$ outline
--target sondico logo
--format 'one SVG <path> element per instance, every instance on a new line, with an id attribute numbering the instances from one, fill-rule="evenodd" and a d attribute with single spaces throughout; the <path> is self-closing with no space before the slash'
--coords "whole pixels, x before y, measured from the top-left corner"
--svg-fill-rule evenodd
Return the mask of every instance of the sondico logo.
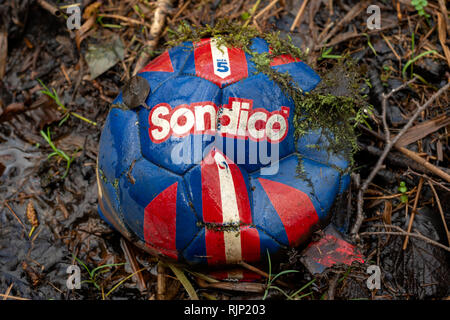
<path id="1" fill-rule="evenodd" d="M 162 103 L 155 106 L 149 114 L 149 135 L 152 142 L 157 143 L 162 143 L 172 136 L 177 137 L 184 137 L 193 134 L 202 134 L 214 135 L 217 133 L 224 137 L 242 139 L 250 139 L 257 142 L 266 140 L 270 143 L 275 144 L 281 142 L 286 137 L 288 130 L 288 120 L 290 109 L 283 106 L 280 110 L 269 112 L 266 109 L 260 108 L 253 109 L 253 100 L 237 98 L 229 98 L 229 104 L 220 109 L 212 102 L 203 102 L 180 105 L 173 109 L 166 103 Z"/>

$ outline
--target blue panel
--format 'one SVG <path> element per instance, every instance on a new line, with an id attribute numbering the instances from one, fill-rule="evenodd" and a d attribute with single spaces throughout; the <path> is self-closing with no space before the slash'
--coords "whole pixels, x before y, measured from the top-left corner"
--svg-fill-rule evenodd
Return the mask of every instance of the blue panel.
<path id="1" fill-rule="evenodd" d="M 291 99 L 286 96 L 279 87 L 262 74 L 259 74 L 231 85 L 223 89 L 222 104 L 229 104 L 229 99 L 234 98 L 249 99 L 253 101 L 252 110 L 259 109 L 264 109 L 268 112 L 272 112 L 281 111 L 283 106 L 289 108 L 288 127 L 288 131 L 286 137 L 279 144 L 271 144 L 266 140 L 258 142 L 248 139 L 244 140 L 223 138 L 221 143 L 215 142 L 219 149 L 223 150 L 227 156 L 244 167 L 249 172 L 254 172 L 262 167 L 267 166 L 279 159 L 291 154 L 295 151 L 293 117 L 294 119 L 294 105 Z M 236 161 L 243 156 L 241 146 L 244 142 L 245 161 Z"/>
<path id="2" fill-rule="evenodd" d="M 192 44 L 193 43 L 188 43 L 184 49 L 187 56 L 188 56 L 186 61 L 182 69 L 181 73 L 184 75 L 190 75 L 195 76 L 196 74 L 195 63 L 194 48 Z"/>
<path id="3" fill-rule="evenodd" d="M 182 232 L 177 232 L 177 246 L 184 247 L 192 238 L 197 231 L 197 220 L 194 213 L 190 208 L 189 204 L 186 198 L 186 192 L 182 178 L 167 171 L 143 159 L 134 165 L 131 175 L 135 181 L 133 185 L 126 174 L 121 178 L 119 184 L 120 192 L 120 200 L 122 204 L 122 211 L 126 213 L 125 220 L 130 229 L 132 229 L 139 238 L 144 242 L 143 227 L 145 209 L 149 203 L 162 192 L 178 181 L 177 205 L 177 228 L 179 223 Z"/>
<path id="4" fill-rule="evenodd" d="M 203 221 L 202 197 L 202 190 L 201 167 L 202 166 L 198 165 L 194 167 L 184 175 L 184 179 L 186 182 L 187 187 L 188 197 L 192 202 L 195 211 L 199 217 L 199 220 Z"/>
<path id="5" fill-rule="evenodd" d="M 254 38 L 253 40 L 252 38 L 252 43 L 250 49 L 250 50 L 259 54 L 266 53 L 264 52 L 269 52 L 269 46 L 267 42 L 264 39 L 260 38 Z"/>
<path id="6" fill-rule="evenodd" d="M 161 143 L 154 143 L 150 140 L 149 133 L 149 115 L 151 111 L 145 109 L 139 112 L 139 130 L 142 147 L 142 153 L 145 158 L 176 173 L 181 174 L 193 167 L 194 164 L 200 162 L 202 158 L 203 151 L 212 140 L 211 136 L 205 135 L 189 135 L 181 138 L 170 135 L 167 140 Z M 218 106 L 220 103 L 220 91 L 218 87 L 209 81 L 195 77 L 189 76 L 180 76 L 170 81 L 166 82 L 149 96 L 147 103 L 149 107 L 153 109 L 157 104 L 164 103 L 169 104 L 172 110 L 178 106 L 202 102 L 212 102 Z"/>
<path id="7" fill-rule="evenodd" d="M 123 222 L 123 217 L 121 213 L 119 204 L 118 199 L 118 194 L 111 183 L 100 180 L 100 182 L 102 185 L 103 207 L 104 205 L 105 210 L 110 211 L 106 213 L 119 219 Z M 106 219 L 101 210 L 99 204 L 98 209 L 101 217 L 113 228 L 114 228 L 109 220 Z"/>
<path id="8" fill-rule="evenodd" d="M 133 161 L 141 157 L 137 122 L 138 120 L 135 111 L 124 111 L 118 108 L 112 108 L 108 116 L 101 135 L 98 159 L 99 163 L 99 167 L 104 173 L 107 179 L 112 182 L 117 178 L 125 171 L 129 168 Z"/>
<path id="9" fill-rule="evenodd" d="M 298 139 L 297 144 L 297 152 L 301 154 L 302 157 L 329 165 L 332 165 L 340 168 L 344 170 L 348 167 L 348 162 L 344 156 L 335 154 L 331 152 L 327 151 L 329 144 L 325 136 L 321 135 L 321 131 L 317 131 L 306 134 Z"/>
<path id="10" fill-rule="evenodd" d="M 276 66 L 272 67 L 281 73 L 285 73 L 288 72 L 299 87 L 303 90 L 307 92 L 311 91 L 317 86 L 321 79 L 318 74 L 313 71 L 309 66 L 302 62 L 294 62 L 296 63 L 291 63 L 283 65 Z"/>
<path id="11" fill-rule="evenodd" d="M 284 245 L 283 245 L 274 240 L 273 238 L 264 232 L 259 230 L 260 244 L 260 250 L 261 260 L 263 261 L 267 261 L 267 251 L 271 256 L 277 253 L 280 249 L 281 248 L 286 246 Z"/>
<path id="12" fill-rule="evenodd" d="M 253 200 L 254 209 L 253 223 L 259 231 L 265 233 L 270 237 L 274 238 L 284 245 L 288 245 L 289 243 L 285 229 L 281 220 L 262 186 L 257 179 L 257 175 L 255 175 L 250 178 L 250 183 L 252 190 L 250 194 Z M 266 238 L 264 245 L 274 250 L 274 245 L 268 240 L 271 238 Z M 265 247 L 264 250 L 260 252 L 265 254 Z M 262 242 L 260 246 L 263 246 Z"/>
<path id="13" fill-rule="evenodd" d="M 298 176 L 297 171 L 298 158 L 297 155 L 292 155 L 280 161 L 279 174 L 272 176 L 261 176 L 263 178 L 282 183 L 299 190 L 308 195 L 314 206 L 318 215 L 321 220 L 325 219 L 330 209 L 339 190 L 340 178 L 339 172 L 332 168 L 311 160 L 303 159 L 303 167 L 307 180 L 304 180 Z M 260 177 L 259 173 L 251 174 L 252 179 L 256 179 Z M 260 195 L 253 196 L 259 199 Z"/>
<path id="14" fill-rule="evenodd" d="M 161 86 L 164 82 L 168 81 L 177 76 L 173 73 L 169 72 L 143 72 L 138 75 L 144 78 L 149 82 L 150 86 L 150 91 L 149 96 Z M 142 106 L 138 109 L 142 110 L 144 107 Z M 148 96 L 146 102 L 147 104 L 148 102 Z"/>
<path id="15" fill-rule="evenodd" d="M 197 235 L 190 245 L 181 253 L 183 259 L 188 263 L 194 265 L 207 265 L 206 252 L 205 228 L 203 228 Z"/>
<path id="16" fill-rule="evenodd" d="M 183 42 L 183 43 L 176 47 L 170 49 L 169 52 L 173 68 L 174 68 L 174 72 L 177 73 L 183 72 L 183 70 L 190 55 L 193 50 L 193 47 L 191 42 Z"/>

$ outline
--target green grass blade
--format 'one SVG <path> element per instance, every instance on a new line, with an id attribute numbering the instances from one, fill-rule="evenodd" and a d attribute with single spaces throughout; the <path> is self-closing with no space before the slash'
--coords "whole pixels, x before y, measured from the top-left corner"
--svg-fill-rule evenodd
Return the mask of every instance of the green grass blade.
<path id="1" fill-rule="evenodd" d="M 181 282 L 183 286 L 192 300 L 199 300 L 199 299 L 195 290 L 190 282 L 185 275 L 184 272 L 174 265 L 170 263 L 167 263 L 167 264 L 180 282 Z"/>
<path id="2" fill-rule="evenodd" d="M 102 265 L 97 267 L 92 270 L 92 274 L 94 274 L 99 270 L 106 268 L 108 268 L 120 266 L 127 264 L 125 263 L 116 263 L 114 264 L 108 264 Z"/>
<path id="3" fill-rule="evenodd" d="M 289 273 L 295 273 L 300 271 L 296 270 L 286 270 L 284 271 L 283 271 L 277 274 L 272 278 L 271 282 L 272 282 L 276 281 L 274 280 L 281 276 Z"/>
<path id="4" fill-rule="evenodd" d="M 295 298 L 295 296 L 296 296 L 308 287 L 314 283 L 316 279 L 313 279 L 298 290 L 293 294 L 292 293 L 291 298 Z"/>
<path id="5" fill-rule="evenodd" d="M 140 272 L 141 272 L 147 268 L 143 268 L 129 275 L 122 280 L 113 287 L 105 296 L 105 298 L 107 297 L 114 291 L 122 284 L 136 274 Z"/>
<path id="6" fill-rule="evenodd" d="M 91 272 L 87 266 L 87 265 L 74 255 L 72 253 L 73 258 L 81 265 L 86 269 L 90 277 L 91 279 L 92 277 Z"/>
<path id="7" fill-rule="evenodd" d="M 421 58 L 425 56 L 433 53 L 434 54 L 438 53 L 434 50 L 430 50 L 425 52 L 424 52 L 420 54 L 414 58 L 409 60 L 405 65 L 402 70 L 403 79 L 404 78 L 406 78 L 406 72 L 409 66 L 414 63 Z"/>

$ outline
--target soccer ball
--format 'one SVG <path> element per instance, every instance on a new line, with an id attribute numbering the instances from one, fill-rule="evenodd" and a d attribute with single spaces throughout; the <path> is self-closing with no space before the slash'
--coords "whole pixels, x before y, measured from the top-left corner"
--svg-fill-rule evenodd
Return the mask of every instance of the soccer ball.
<path id="1" fill-rule="evenodd" d="M 238 48 L 226 48 L 213 39 L 204 39 L 198 43 L 186 42 L 165 52 L 148 64 L 139 74 L 151 87 L 144 106 L 129 109 L 124 108 L 122 93 L 115 100 L 105 123 L 100 142 L 97 171 L 99 194 L 99 214 L 133 243 L 150 253 L 193 265 L 231 265 L 242 261 L 253 263 L 265 259 L 265 254 L 275 255 L 284 249 L 298 246 L 308 240 L 315 228 L 328 221 L 330 209 L 336 197 L 348 187 L 349 176 L 341 173 L 349 166 L 343 157 L 310 146 L 324 146 L 320 132 L 311 132 L 298 139 L 294 137 L 294 102 L 266 75 L 258 72 L 249 54 Z M 303 62 L 288 55 L 283 55 L 272 59 L 271 67 L 282 73 L 288 72 L 304 92 L 314 89 L 321 78 Z M 254 38 L 250 49 L 258 53 L 269 52 L 270 48 L 266 40 Z M 303 173 L 298 175 L 299 158 L 301 158 Z"/>

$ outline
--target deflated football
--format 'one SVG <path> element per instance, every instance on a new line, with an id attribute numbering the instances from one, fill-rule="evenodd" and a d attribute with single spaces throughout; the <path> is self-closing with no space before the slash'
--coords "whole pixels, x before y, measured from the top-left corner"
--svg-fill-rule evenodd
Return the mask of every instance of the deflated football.
<path id="1" fill-rule="evenodd" d="M 261 261 L 268 251 L 272 256 L 282 249 L 297 246 L 306 241 L 320 223 L 326 221 L 335 198 L 347 188 L 349 177 L 340 173 L 349 165 L 343 158 L 311 146 L 324 145 L 320 133 L 312 132 L 298 139 L 294 138 L 294 102 L 268 76 L 257 71 L 250 54 L 240 49 L 221 46 L 215 39 L 205 39 L 197 43 L 188 42 L 167 51 L 155 59 L 138 74 L 138 78 L 121 93 L 114 102 L 102 132 L 98 160 L 99 212 L 109 223 L 131 241 L 148 252 L 191 264 L 219 265 Z M 287 72 L 304 92 L 314 89 L 321 78 L 302 61 L 285 55 L 273 58 L 270 66 L 281 73 Z M 269 52 L 270 48 L 265 40 L 254 38 L 250 49 L 258 53 Z M 302 175 L 297 173 L 299 157 L 302 162 Z M 125 101 L 133 101 L 133 106 L 127 106 Z"/>

